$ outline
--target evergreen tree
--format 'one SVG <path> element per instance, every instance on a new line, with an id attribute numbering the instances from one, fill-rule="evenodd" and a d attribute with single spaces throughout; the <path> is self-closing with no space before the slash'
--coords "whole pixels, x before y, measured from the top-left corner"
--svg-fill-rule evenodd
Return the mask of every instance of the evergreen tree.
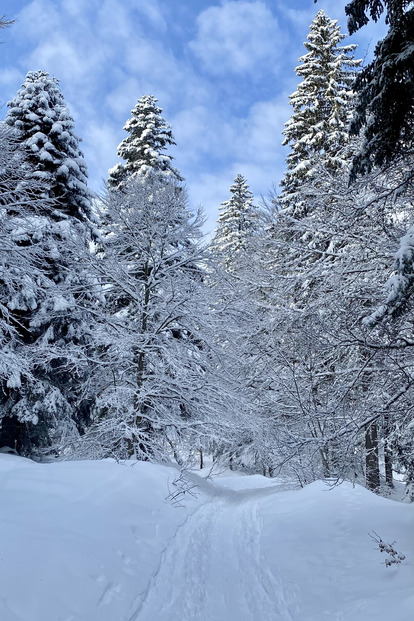
<path id="1" fill-rule="evenodd" d="M 281 198 L 282 209 L 278 211 L 262 261 L 271 270 L 256 280 L 274 283 L 268 288 L 276 298 L 269 306 L 277 318 L 278 346 L 273 354 L 280 387 L 273 395 L 280 420 L 278 451 L 299 456 L 296 466 L 307 463 L 308 477 L 359 470 L 352 457 L 365 451 L 366 484 L 373 489 L 379 486 L 378 449 L 380 438 L 386 448 L 386 463 L 391 463 L 390 455 L 392 420 L 402 419 L 381 400 L 380 377 L 388 382 L 390 394 L 398 394 L 393 383 L 398 356 L 392 364 L 394 370 L 385 378 L 384 362 L 385 350 L 365 347 L 366 334 L 360 323 L 361 317 L 372 312 L 379 295 L 387 254 L 397 238 L 407 214 L 406 203 L 398 199 L 394 191 L 405 177 L 402 169 L 367 179 L 351 190 L 347 188 L 347 178 L 357 144 L 347 136 L 347 122 L 350 116 L 352 97 L 352 72 L 358 62 L 348 58 L 349 48 L 338 49 L 338 42 L 343 38 L 335 24 L 320 12 L 314 21 L 330 24 L 332 31 L 321 29 L 329 45 L 324 47 L 311 26 L 309 53 L 304 58 L 304 81 L 292 97 L 297 107 L 285 135 L 295 139 Z M 345 76 L 337 81 L 345 91 L 337 99 L 329 100 L 330 83 L 328 70 L 321 80 L 322 54 L 317 64 L 313 55 L 319 42 L 319 50 L 329 50 L 330 41 L 338 53 L 336 64 L 334 54 L 326 67 L 334 67 Z M 343 132 L 329 130 L 330 108 L 322 105 L 333 101 L 337 105 L 336 112 L 341 115 Z M 349 369 L 358 369 L 357 380 L 347 379 Z M 347 453 L 340 436 L 352 439 Z M 308 83 L 314 88 L 305 108 Z M 295 408 L 298 412 L 300 425 L 295 432 Z M 392 473 L 387 464 L 387 481 L 392 482 Z M 301 446 L 293 437 L 302 438 L 309 437 Z M 385 412 L 383 417 L 375 416 L 376 409 Z M 319 455 L 319 467 L 311 458 Z M 313 106 L 319 93 L 322 102 Z M 324 116 L 316 117 L 319 110 L 324 110 Z M 342 348 L 340 339 L 348 344 Z"/>
<path id="2" fill-rule="evenodd" d="M 17 365 L 11 375 L 4 374 L 0 399 L 2 415 L 0 442 L 10 445 L 23 455 L 31 455 L 52 449 L 58 451 L 71 439 L 84 430 L 89 421 L 93 398 L 89 383 L 90 369 L 87 354 L 91 318 L 83 307 L 83 300 L 89 296 L 90 279 L 79 257 L 87 251 L 92 227 L 91 195 L 86 185 L 86 167 L 72 128 L 73 124 L 55 79 L 51 79 L 43 72 L 29 73 L 17 97 L 10 104 L 10 111 L 6 121 L 14 136 L 13 145 L 3 142 L 4 153 L 13 148 L 16 154 L 6 168 L 1 189 L 2 232 L 7 242 L 0 252 L 0 285 L 2 293 L 2 315 L 8 327 L 7 346 L 14 359 L 27 361 L 22 372 Z"/>
<path id="3" fill-rule="evenodd" d="M 290 102 L 293 108 L 293 115 L 285 125 L 283 145 L 291 144 L 291 151 L 287 158 L 287 171 L 281 185 L 283 189 L 281 199 L 283 206 L 291 205 L 293 214 L 298 215 L 306 206 L 300 196 L 301 183 L 316 182 L 316 167 L 322 164 L 329 172 L 334 172 L 344 166 L 349 158 L 349 140 L 348 129 L 351 105 L 354 95 L 352 88 L 355 75 L 355 68 L 361 63 L 352 56 L 355 45 L 340 46 L 340 42 L 345 38 L 335 20 L 331 20 L 321 9 L 310 25 L 310 32 L 304 45 L 308 52 L 299 59 L 302 64 L 295 69 L 297 75 L 303 78 L 297 89 L 290 97 Z"/>
<path id="4" fill-rule="evenodd" d="M 136 175 L 146 178 L 154 173 L 160 174 L 166 179 L 177 181 L 182 181 L 180 174 L 172 165 L 172 156 L 165 153 L 168 146 L 176 144 L 169 123 L 161 116 L 162 110 L 157 104 L 157 99 L 151 95 L 144 95 L 138 101 L 135 107 L 131 112 L 132 116 L 125 124 L 124 129 L 129 135 L 119 144 L 117 155 L 126 162 L 120 163 L 110 170 L 108 183 L 111 188 L 120 187 L 128 177 Z"/>
<path id="5" fill-rule="evenodd" d="M 238 255 L 242 250 L 246 250 L 249 240 L 258 228 L 258 212 L 257 208 L 253 203 L 253 194 L 250 190 L 246 180 L 241 174 L 238 174 L 230 188 L 231 198 L 221 204 L 217 227 L 214 238 L 211 243 L 212 249 L 227 268 L 234 268 L 238 260 Z"/>
<path id="6" fill-rule="evenodd" d="M 87 187 L 87 170 L 83 155 L 79 147 L 79 140 L 74 131 L 74 123 L 59 87 L 59 81 L 44 71 L 36 71 L 27 73 L 25 81 L 14 99 L 7 104 L 9 108 L 5 121 L 10 126 L 17 130 L 27 153 L 27 168 L 26 179 L 41 182 L 44 197 L 55 199 L 58 220 L 66 215 L 84 222 L 93 220 L 91 205 L 92 194 Z"/>
<path id="7" fill-rule="evenodd" d="M 348 27 L 350 35 L 369 22 L 369 16 L 376 22 L 385 10 L 387 23 L 389 27 L 387 35 L 376 46 L 373 60 L 358 76 L 355 86 L 358 96 L 354 118 L 350 130 L 356 134 L 363 132 L 364 139 L 361 150 L 355 158 L 352 173 L 352 178 L 370 171 L 373 167 L 388 164 L 396 155 L 404 157 L 412 151 L 413 143 L 414 111 L 414 9 L 410 0 L 352 0 L 345 8 L 348 19 Z"/>
<path id="8" fill-rule="evenodd" d="M 20 245 L 24 240 L 24 235 L 20 238 L 16 234 L 22 221 L 32 216 L 40 206 L 33 193 L 28 187 L 20 188 L 22 179 L 21 168 L 24 161 L 24 153 L 10 128 L 1 121 L 0 126 L 0 292 L 0 379 L 2 386 L 10 387 L 21 382 L 21 378 L 30 376 L 30 355 L 22 356 L 19 348 L 21 327 L 18 319 L 15 315 L 15 311 L 25 298 L 27 305 L 32 305 L 34 296 L 43 282 L 39 268 L 36 248 L 31 245 L 23 253 Z M 20 218 L 17 225 L 17 214 Z"/>

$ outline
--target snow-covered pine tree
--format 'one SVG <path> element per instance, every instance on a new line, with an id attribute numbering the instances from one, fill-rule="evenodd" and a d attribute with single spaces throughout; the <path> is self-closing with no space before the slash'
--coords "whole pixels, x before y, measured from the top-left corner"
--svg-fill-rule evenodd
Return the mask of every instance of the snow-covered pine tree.
<path id="1" fill-rule="evenodd" d="M 358 452 L 363 453 L 363 431 L 366 439 L 366 483 L 372 490 L 379 486 L 378 438 L 382 436 L 387 454 L 387 471 L 390 460 L 389 451 L 393 420 L 403 420 L 399 412 L 395 418 L 388 403 L 381 402 L 380 382 L 388 382 L 389 390 L 404 408 L 404 401 L 393 380 L 398 363 L 386 350 L 365 348 L 366 336 L 360 324 L 361 317 L 372 309 L 372 301 L 377 299 L 386 262 L 385 258 L 407 214 L 407 207 L 390 188 L 398 188 L 405 174 L 399 170 L 369 178 L 351 190 L 347 186 L 348 174 L 357 145 L 346 136 L 346 121 L 349 117 L 352 92 L 350 83 L 342 82 L 345 92 L 336 103 L 341 106 L 343 132 L 333 131 L 315 115 L 325 101 L 320 85 L 329 85 L 328 74 L 322 81 L 315 80 L 314 98 L 321 92 L 322 100 L 315 108 L 309 99 L 309 109 L 299 107 L 295 119 L 303 133 L 295 135 L 297 149 L 292 152 L 285 180 L 296 184 L 285 188 L 264 259 L 271 271 L 266 278 L 266 271 L 260 281 L 274 283 L 269 288 L 276 300 L 268 308 L 277 317 L 278 345 L 274 352 L 274 365 L 281 388 L 273 392 L 278 414 L 298 411 L 298 418 L 291 416 L 287 436 L 279 431 L 279 451 L 283 454 L 296 434 L 303 439 L 308 433 L 318 451 L 311 454 L 321 456 L 314 472 L 328 474 L 358 470 L 351 461 Z M 354 441 L 345 449 L 337 434 L 353 427 L 349 422 L 358 419 L 362 434 L 343 434 Z M 350 78 L 357 61 L 342 67 L 343 52 L 331 64 Z M 299 452 L 302 463 L 309 461 L 309 473 L 315 466 L 307 452 L 310 445 L 305 442 Z M 359 370 L 351 391 L 344 380 L 350 369 Z M 305 79 L 293 98 L 299 103 L 302 87 L 311 82 L 312 74 L 309 70 L 309 80 Z M 342 37 L 334 22 L 325 18 L 336 34 L 336 46 Z M 389 374 L 384 369 L 384 356 L 395 370 Z M 295 433 L 292 428 L 298 421 L 306 425 Z M 293 156 L 297 157 L 296 169 L 288 170 Z M 384 410 L 383 419 L 367 413 Z M 337 340 L 340 333 L 347 346 L 340 347 Z M 313 59 L 311 45 L 306 60 Z M 311 118 L 316 125 L 310 127 L 306 124 Z M 286 129 L 296 129 L 293 121 Z M 375 351 L 375 364 L 370 364 Z M 273 265 L 269 265 L 269 257 L 273 257 Z M 387 478 L 392 484 L 392 472 Z M 270 334 L 266 342 L 272 342 Z"/>
<path id="2" fill-rule="evenodd" d="M 15 137 L 18 161 L 13 176 L 7 178 L 14 192 L 2 192 L 2 229 L 7 236 L 10 252 L 1 254 L 3 315 L 14 329 L 8 346 L 17 358 L 27 360 L 24 374 L 17 370 L 11 379 L 4 377 L 1 395 L 2 416 L 1 442 L 5 442 L 23 454 L 30 455 L 52 448 L 59 450 L 65 442 L 87 426 L 92 398 L 89 389 L 89 365 L 86 353 L 90 318 L 82 306 L 82 299 L 88 296 L 89 279 L 79 258 L 87 249 L 92 227 L 91 195 L 86 185 L 86 167 L 73 130 L 73 123 L 55 79 L 50 79 L 45 72 L 29 73 L 17 97 L 10 104 L 10 111 L 6 121 Z M 9 257 L 20 257 L 19 264 L 10 268 Z"/>
<path id="3" fill-rule="evenodd" d="M 41 205 L 34 197 L 33 189 L 19 187 L 22 178 L 21 169 L 24 159 L 24 153 L 19 144 L 14 133 L 5 123 L 1 121 L 0 126 L 0 323 L 0 380 L 3 392 L 14 385 L 21 383 L 23 377 L 30 376 L 30 364 L 28 352 L 24 356 L 19 347 L 21 326 L 14 312 L 17 300 L 26 297 L 27 306 L 32 305 L 35 293 L 43 283 L 39 269 L 36 249 L 32 244 L 23 251 L 19 243 L 18 226 L 16 220 L 18 214 L 21 221 L 32 216 Z M 4 435 L 4 430 L 0 430 L 0 444 L 8 443 Z M 0 426 L 3 421 L 3 411 L 0 417 Z"/>
<path id="4" fill-rule="evenodd" d="M 123 159 L 125 163 L 119 163 L 109 171 L 108 185 L 112 188 L 119 188 L 128 177 L 136 175 L 146 178 L 155 172 L 170 180 L 179 181 L 183 180 L 177 169 L 172 166 L 172 156 L 165 152 L 169 145 L 176 145 L 172 132 L 171 126 L 162 116 L 162 110 L 157 104 L 157 99 L 152 95 L 144 95 L 138 101 L 131 113 L 132 117 L 127 121 L 123 129 L 130 134 L 119 144 L 117 153 L 119 158 Z"/>
<path id="5" fill-rule="evenodd" d="M 355 157 L 352 172 L 352 178 L 370 171 L 373 167 L 386 165 L 396 156 L 406 157 L 407 153 L 412 153 L 413 144 L 414 72 L 414 8 L 410 0 L 352 0 L 344 7 L 348 18 L 348 28 L 351 35 L 370 21 L 368 15 L 376 22 L 385 11 L 389 29 L 384 39 L 376 45 L 373 61 L 362 70 L 357 79 L 355 87 L 358 96 L 351 131 L 356 134 L 363 133 L 364 138 L 359 152 Z"/>
<path id="6" fill-rule="evenodd" d="M 253 194 L 250 190 L 246 180 L 241 174 L 238 174 L 230 188 L 231 198 L 221 204 L 219 216 L 216 231 L 211 243 L 212 249 L 224 266 L 229 269 L 234 268 L 237 264 L 240 251 L 245 250 L 249 240 L 258 229 L 259 225 L 258 207 L 253 204 Z"/>
<path id="7" fill-rule="evenodd" d="M 256 268 L 257 253 L 262 242 L 263 214 L 253 202 L 253 195 L 244 177 L 239 173 L 230 188 L 231 198 L 221 204 L 216 232 L 211 242 L 211 259 L 208 281 L 216 297 L 215 308 L 221 309 L 221 323 L 216 330 L 220 349 L 226 361 L 226 377 L 231 378 L 239 399 L 237 409 L 242 421 L 246 416 L 244 425 L 235 420 L 232 431 L 231 445 L 226 447 L 230 467 L 241 468 L 263 473 L 271 473 L 274 456 L 267 440 L 271 434 L 270 430 L 272 414 L 267 407 L 264 396 L 273 382 L 271 361 L 268 355 L 269 348 L 268 333 L 268 315 L 264 316 L 259 302 L 265 295 L 261 287 L 264 281 Z M 223 450 L 219 443 L 219 450 Z"/>
<path id="8" fill-rule="evenodd" d="M 87 185 L 87 170 L 83 155 L 79 147 L 79 139 L 74 132 L 74 123 L 59 87 L 59 81 L 44 71 L 28 72 L 24 82 L 16 97 L 7 104 L 9 108 L 5 121 L 10 126 L 17 130 L 27 151 L 27 180 L 40 180 L 45 197 L 56 200 L 57 219 L 61 219 L 64 214 L 84 222 L 93 220 L 91 206 L 92 194 Z"/>
<path id="9" fill-rule="evenodd" d="M 349 160 L 349 135 L 348 131 L 352 102 L 354 98 L 353 86 L 356 67 L 362 62 L 353 58 L 354 45 L 340 46 L 341 42 L 345 37 L 337 23 L 320 10 L 312 21 L 307 39 L 304 45 L 308 52 L 298 60 L 302 63 L 295 70 L 298 76 L 303 78 L 297 89 L 290 97 L 293 113 L 291 118 L 285 125 L 283 145 L 291 145 L 291 151 L 287 157 L 287 171 L 281 183 L 282 189 L 281 200 L 283 207 L 289 207 L 295 217 L 306 210 L 305 200 L 299 195 L 302 183 L 316 182 L 316 168 L 322 164 L 328 171 L 334 172 L 344 166 Z"/>

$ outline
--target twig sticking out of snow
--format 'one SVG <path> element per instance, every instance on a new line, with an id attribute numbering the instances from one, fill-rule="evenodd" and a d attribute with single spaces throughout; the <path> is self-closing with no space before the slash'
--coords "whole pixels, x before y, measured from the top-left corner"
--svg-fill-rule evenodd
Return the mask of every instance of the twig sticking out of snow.
<path id="1" fill-rule="evenodd" d="M 196 484 L 192 483 L 185 477 L 185 473 L 181 470 L 180 476 L 175 480 L 172 483 L 175 489 L 169 489 L 169 493 L 166 499 L 172 502 L 175 506 L 182 507 L 183 505 L 183 501 L 186 495 L 189 495 L 195 498 L 198 497 L 194 490 L 197 486 Z"/>
<path id="2" fill-rule="evenodd" d="M 378 534 L 374 531 L 368 534 L 374 542 L 378 544 L 379 549 L 381 553 L 385 552 L 388 556 L 385 560 L 385 565 L 388 567 L 394 564 L 398 564 L 402 562 L 406 557 L 395 550 L 394 546 L 396 542 L 394 541 L 391 543 L 385 543 Z"/>

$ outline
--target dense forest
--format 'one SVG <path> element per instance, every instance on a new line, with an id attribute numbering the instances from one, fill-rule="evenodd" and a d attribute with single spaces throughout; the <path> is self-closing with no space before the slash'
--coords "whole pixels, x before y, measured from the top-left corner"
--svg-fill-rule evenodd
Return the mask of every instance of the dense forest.
<path id="1" fill-rule="evenodd" d="M 414 280 L 413 138 L 414 132 L 414 10 L 409 0 L 352 0 L 346 7 L 350 34 L 385 13 L 389 33 L 376 46 L 373 62 L 363 68 L 353 45 L 346 45 L 340 27 L 320 9 L 312 21 L 296 71 L 300 83 L 290 98 L 292 113 L 284 128 L 284 143 L 290 148 L 280 192 L 270 191 L 258 206 L 243 174 L 229 181 L 230 197 L 222 202 L 214 238 L 207 243 L 202 234 L 203 214 L 190 208 L 183 177 L 168 152 L 176 140 L 153 94 L 141 95 L 124 127 L 126 136 L 117 149 L 120 162 L 109 171 L 105 193 L 96 197 L 88 187 L 87 166 L 58 79 L 43 71 L 30 71 L 0 124 L 0 444 L 26 457 L 56 459 L 105 458 L 202 463 L 206 454 L 231 467 L 272 476 L 284 471 L 303 485 L 318 478 L 366 482 L 368 489 L 388 494 L 396 471 L 405 477 L 408 495 L 414 498 L 414 338 L 412 321 Z M 1 27 L 13 26 L 3 18 Z"/>

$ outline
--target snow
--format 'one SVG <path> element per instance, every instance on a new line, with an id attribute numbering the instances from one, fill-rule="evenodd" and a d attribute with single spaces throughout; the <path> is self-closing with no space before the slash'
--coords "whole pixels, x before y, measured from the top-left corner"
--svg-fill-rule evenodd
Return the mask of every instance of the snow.
<path id="1" fill-rule="evenodd" d="M 8 378 L 6 384 L 8 388 L 20 388 L 22 383 L 20 373 L 16 369 Z"/>
<path id="2" fill-rule="evenodd" d="M 178 507 L 167 498 L 180 474 L 176 467 L 139 462 L 85 461 L 38 464 L 16 456 L 0 453 L 1 508 L 0 513 L 0 621 L 375 621 L 411 621 L 414 608 L 414 541 L 413 535 L 414 506 L 381 498 L 356 485 L 344 484 L 332 488 L 319 481 L 299 490 L 292 490 L 283 480 L 226 473 L 208 478 L 192 471 L 185 476 L 196 497 L 184 493 Z M 401 564 L 385 567 L 383 555 L 368 534 L 375 530 L 387 543 L 396 540 L 395 548 L 407 557 Z"/>
<path id="3" fill-rule="evenodd" d="M 69 301 L 65 299 L 62 295 L 56 295 L 53 301 L 53 307 L 54 311 L 65 311 L 69 309 L 71 305 Z"/>

